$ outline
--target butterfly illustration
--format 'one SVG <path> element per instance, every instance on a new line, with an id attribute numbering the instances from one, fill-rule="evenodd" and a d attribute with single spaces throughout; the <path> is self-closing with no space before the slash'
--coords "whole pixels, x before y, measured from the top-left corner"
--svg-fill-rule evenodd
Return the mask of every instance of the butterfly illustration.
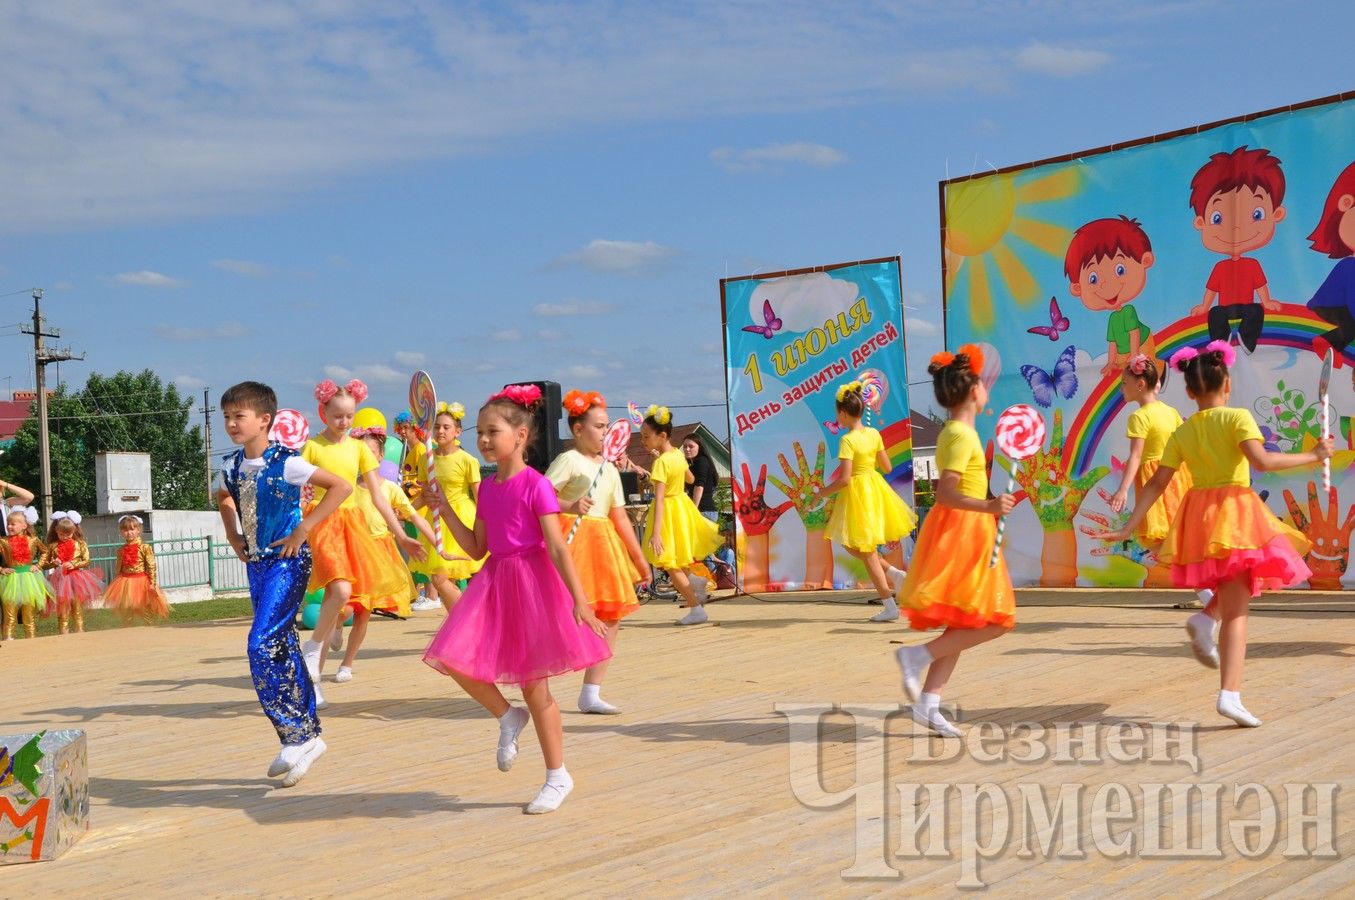
<path id="1" fill-rule="evenodd" d="M 782 320 L 776 316 L 769 300 L 764 300 L 763 307 L 764 325 L 752 325 L 742 327 L 743 331 L 762 335 L 766 339 L 770 340 L 776 332 L 782 328 L 783 324 Z"/>
<path id="2" fill-rule="evenodd" d="M 1047 408 L 1051 406 L 1056 395 L 1068 400 L 1077 392 L 1078 382 L 1076 372 L 1076 348 L 1070 344 L 1060 354 L 1054 365 L 1052 374 L 1035 365 L 1021 365 L 1020 370 L 1030 386 L 1035 402 L 1040 406 Z"/>
<path id="3" fill-rule="evenodd" d="M 833 420 L 826 420 L 822 423 L 829 431 L 832 434 L 836 435 L 840 434 L 842 428 L 839 422 L 835 419 Z"/>
<path id="4" fill-rule="evenodd" d="M 1068 330 L 1070 325 L 1069 319 L 1063 316 L 1056 298 L 1051 296 L 1049 310 L 1050 326 L 1036 326 L 1027 329 L 1028 333 L 1046 336 L 1052 341 L 1058 341 L 1060 333 Z"/>

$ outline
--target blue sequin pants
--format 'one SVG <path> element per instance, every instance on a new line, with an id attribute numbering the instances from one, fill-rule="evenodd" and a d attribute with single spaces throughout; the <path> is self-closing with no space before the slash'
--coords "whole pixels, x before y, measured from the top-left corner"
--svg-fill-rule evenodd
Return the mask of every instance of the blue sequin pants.
<path id="1" fill-rule="evenodd" d="M 321 730 L 316 710 L 315 690 L 307 674 L 294 623 L 305 594 L 312 562 L 308 555 L 290 558 L 274 558 L 247 562 L 247 572 L 254 617 L 248 638 L 247 649 L 253 683 L 263 710 L 274 726 L 282 744 L 300 744 L 318 736 Z"/>

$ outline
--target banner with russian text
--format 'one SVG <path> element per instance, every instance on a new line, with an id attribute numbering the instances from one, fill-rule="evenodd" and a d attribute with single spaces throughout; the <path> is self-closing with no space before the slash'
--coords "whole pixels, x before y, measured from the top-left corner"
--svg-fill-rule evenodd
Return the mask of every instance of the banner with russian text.
<path id="1" fill-rule="evenodd" d="M 1300 452 L 1311 448 L 1324 432 L 1319 383 L 1324 353 L 1334 351 L 1337 370 L 1330 382 L 1330 426 L 1338 444 L 1327 493 L 1320 466 L 1251 473 L 1251 484 L 1272 513 L 1308 535 L 1312 588 L 1336 590 L 1355 582 L 1348 565 L 1355 506 L 1352 366 L 1355 362 L 1355 94 L 1348 94 L 943 183 L 946 344 L 982 343 L 994 382 L 989 409 L 977 422 L 980 435 L 992 436 L 996 413 L 1013 403 L 1037 404 L 1046 416 L 1048 439 L 1041 452 L 1015 467 L 1020 497 L 1006 529 L 1005 558 L 1018 585 L 1171 587 L 1171 575 L 1152 547 L 1133 541 L 1107 546 L 1086 533 L 1125 522 L 1135 502 L 1127 419 L 1137 406 L 1122 395 L 1122 373 L 1136 355 L 1146 355 L 1168 377 L 1160 398 L 1188 418 L 1199 409 L 1166 362 L 1175 351 L 1225 339 L 1236 348 L 1229 405 L 1248 409 L 1271 451 Z M 1000 491 L 1009 481 L 999 454 L 990 484 Z"/>
<path id="2" fill-rule="evenodd" d="M 899 259 L 895 257 L 826 267 L 721 280 L 739 580 L 748 592 L 855 588 L 870 583 L 863 564 L 823 537 L 829 509 L 811 502 L 815 490 L 831 480 L 838 466 L 839 433 L 835 407 L 836 387 L 860 379 L 866 387 L 866 424 L 879 430 L 894 467 L 886 479 L 907 503 L 913 504 L 912 452 Z M 895 564 L 902 562 L 907 548 L 894 544 L 880 549 Z"/>

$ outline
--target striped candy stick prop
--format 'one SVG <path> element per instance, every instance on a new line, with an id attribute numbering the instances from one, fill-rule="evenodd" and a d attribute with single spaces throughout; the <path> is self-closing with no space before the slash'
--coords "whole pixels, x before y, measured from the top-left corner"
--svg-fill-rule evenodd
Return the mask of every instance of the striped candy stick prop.
<path id="1" fill-rule="evenodd" d="M 585 496 L 590 498 L 604 469 L 609 462 L 615 466 L 628 450 L 631 434 L 631 422 L 627 419 L 618 419 L 611 424 L 605 433 L 602 448 L 603 461 L 600 465 Z M 576 518 L 566 538 L 566 544 L 571 543 L 584 517 L 581 512 Z"/>
<path id="2" fill-rule="evenodd" d="M 1322 404 L 1323 414 L 1323 440 L 1331 439 L 1331 414 L 1329 394 L 1329 387 L 1334 358 L 1333 350 L 1329 347 L 1324 356 L 1319 382 L 1319 396 Z M 1323 459 L 1323 481 L 1324 493 L 1329 493 L 1331 489 L 1331 469 L 1330 458 Z"/>
<path id="3" fill-rule="evenodd" d="M 1045 422 L 1035 407 L 1025 404 L 1019 404 L 1008 408 L 999 417 L 996 425 L 995 436 L 997 446 L 1014 464 L 1029 458 L 1039 452 L 1045 442 Z M 989 568 L 995 567 L 1004 537 L 1006 516 L 999 518 Z M 1013 466 L 1006 493 L 1011 494 L 1016 488 L 1015 470 Z"/>
<path id="4" fill-rule="evenodd" d="M 433 437 L 433 429 L 436 417 L 437 403 L 435 390 L 430 376 L 425 371 L 419 370 L 412 377 L 409 390 L 408 405 L 416 425 L 425 432 L 425 461 L 430 483 L 436 480 L 434 461 L 435 443 Z M 434 510 L 431 522 L 436 552 L 441 555 L 443 551 L 443 540 L 440 515 Z"/>

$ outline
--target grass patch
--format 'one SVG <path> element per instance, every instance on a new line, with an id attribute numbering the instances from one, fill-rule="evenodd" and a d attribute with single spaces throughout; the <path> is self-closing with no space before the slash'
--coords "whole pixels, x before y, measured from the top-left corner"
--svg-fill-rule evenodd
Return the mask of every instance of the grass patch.
<path id="1" fill-rule="evenodd" d="M 179 624 L 220 620 L 252 616 L 252 610 L 248 595 L 217 597 L 209 600 L 171 605 L 169 617 L 164 624 Z M 95 631 L 126 627 L 139 627 L 144 623 L 137 622 L 129 626 L 113 610 L 101 609 L 86 610 L 84 614 L 85 631 Z M 58 635 L 58 619 L 54 614 L 45 618 L 38 618 L 37 633 L 39 637 Z M 16 640 L 25 637 L 22 622 L 16 624 L 15 632 Z"/>

